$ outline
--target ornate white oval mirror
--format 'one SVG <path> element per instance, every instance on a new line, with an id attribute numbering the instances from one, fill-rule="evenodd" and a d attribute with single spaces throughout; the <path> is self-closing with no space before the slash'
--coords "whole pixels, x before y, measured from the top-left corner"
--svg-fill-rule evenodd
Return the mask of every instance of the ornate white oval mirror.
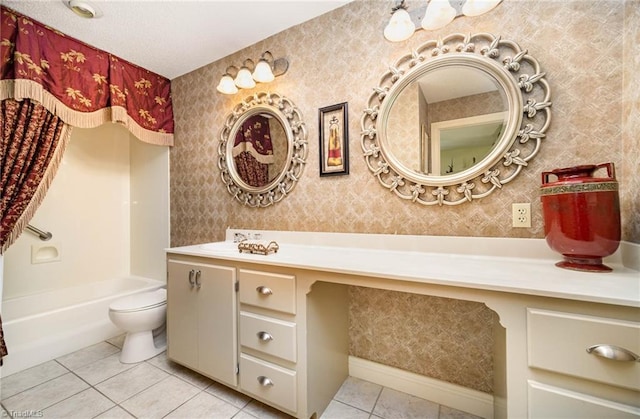
<path id="1" fill-rule="evenodd" d="M 300 112 L 290 100 L 275 93 L 256 93 L 235 106 L 233 110 L 226 118 L 218 147 L 218 166 L 221 171 L 221 176 L 230 194 L 243 204 L 254 207 L 266 207 L 280 201 L 291 191 L 302 174 L 307 155 L 307 133 Z"/>
<path id="2" fill-rule="evenodd" d="M 472 35 L 453 34 L 439 40 L 428 41 L 401 59 L 385 73 L 369 99 L 361 121 L 362 131 L 361 141 L 365 159 L 370 170 L 384 186 L 395 192 L 399 197 L 426 205 L 456 205 L 484 197 L 514 179 L 537 153 L 550 123 L 550 89 L 538 62 L 517 44 L 486 33 Z"/>

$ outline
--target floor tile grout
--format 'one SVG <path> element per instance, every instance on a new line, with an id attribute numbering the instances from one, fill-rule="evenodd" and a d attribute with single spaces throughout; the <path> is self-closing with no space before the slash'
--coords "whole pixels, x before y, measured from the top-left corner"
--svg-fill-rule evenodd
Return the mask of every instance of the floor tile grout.
<path id="1" fill-rule="evenodd" d="M 108 377 L 94 376 L 101 379 L 94 384 L 90 384 L 91 370 L 83 378 L 77 371 L 115 355 L 121 350 L 121 346 L 109 341 L 104 342 L 118 350 L 103 356 L 103 348 L 88 350 L 89 347 L 53 360 L 56 367 L 63 367 L 60 371 L 54 369 L 53 374 L 61 374 L 34 384 L 27 381 L 29 387 L 23 388 L 0 402 L 2 416 L 10 415 L 11 410 L 5 405 L 7 401 L 28 391 L 37 394 L 38 387 L 71 373 L 75 379 L 80 380 L 86 387 L 71 394 L 46 406 L 42 407 L 41 411 L 58 406 L 58 412 L 73 398 L 90 389 L 111 405 L 102 412 L 91 412 L 90 417 L 96 418 L 114 409 L 120 409 L 136 419 L 135 411 L 141 407 L 136 404 L 153 394 L 154 389 L 164 383 L 165 387 L 171 385 L 167 380 L 173 378 L 175 383 L 182 383 L 175 389 L 183 392 L 173 405 L 167 407 L 156 417 L 161 418 L 180 414 L 183 410 L 188 411 L 192 405 L 204 400 L 211 404 L 213 400 L 228 411 L 229 418 L 262 416 L 268 413 L 270 417 L 290 417 L 280 412 L 272 411 L 270 407 L 231 388 L 210 379 L 166 359 L 166 351 L 155 357 L 138 363 L 130 368 L 120 370 Z M 390 415 L 390 409 L 401 409 L 415 401 L 429 403 L 429 408 L 437 407 L 434 418 L 438 418 L 442 412 L 442 406 L 422 399 L 392 390 L 385 391 L 386 387 L 349 377 L 335 396 L 321 418 L 337 418 L 333 414 L 338 411 L 362 412 L 363 418 L 374 419 Z M 146 364 L 144 373 L 155 370 L 158 374 L 149 379 L 151 384 L 134 385 L 131 389 L 132 393 L 125 392 L 116 397 L 117 393 L 106 391 L 107 386 L 99 386 L 126 373 L 136 375 L 134 370 Z M 74 367 L 73 354 L 80 354 L 75 362 L 91 359 L 91 361 Z M 379 415 L 373 414 L 384 396 L 386 406 L 379 411 Z M 367 395 L 363 391 L 369 391 L 368 402 L 357 403 Z M 28 377 L 30 369 L 16 373 Z M 368 404 L 366 411 L 357 405 Z M 35 373 L 41 375 L 46 369 Z M 16 413 L 20 416 L 20 411 L 16 409 Z M 118 402 L 121 396 L 126 397 Z M 172 364 L 177 369 L 171 369 Z M 94 397 L 85 395 L 79 397 Z M 474 417 L 467 414 L 467 418 Z M 193 381 L 188 380 L 193 376 Z M 342 394 L 343 388 L 346 393 Z"/>

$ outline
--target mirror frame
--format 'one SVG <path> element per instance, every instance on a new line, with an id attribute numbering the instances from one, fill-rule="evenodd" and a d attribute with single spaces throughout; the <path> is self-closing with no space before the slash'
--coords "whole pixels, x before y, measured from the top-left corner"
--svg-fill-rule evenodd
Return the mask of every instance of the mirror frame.
<path id="1" fill-rule="evenodd" d="M 248 97 L 235 106 L 230 114 L 226 118 L 220 134 L 220 141 L 218 145 L 218 167 L 221 172 L 221 177 L 229 193 L 240 202 L 245 205 L 253 207 L 267 207 L 281 201 L 295 186 L 303 172 L 308 152 L 307 145 L 307 131 L 300 112 L 291 100 L 276 93 L 268 93 L 260 92 Z M 285 131 L 288 149 L 285 164 L 281 171 L 266 185 L 259 187 L 250 186 L 240 178 L 236 169 L 232 153 L 236 133 L 246 119 L 260 113 L 267 113 L 273 115 L 282 125 Z"/>
<path id="2" fill-rule="evenodd" d="M 484 32 L 473 35 L 452 34 L 444 38 L 427 41 L 409 54 L 402 57 L 383 74 L 379 84 L 369 98 L 361 119 L 361 144 L 367 166 L 380 183 L 401 198 L 425 205 L 456 205 L 482 198 L 490 194 L 515 178 L 538 152 L 551 120 L 550 88 L 536 59 L 531 56 L 516 43 Z M 405 168 L 389 150 L 386 126 L 393 104 L 404 88 L 429 71 L 453 65 L 475 68 L 489 75 L 502 88 L 508 103 L 508 116 L 503 134 L 492 151 L 477 164 L 461 172 L 450 175 L 440 176 L 426 175 Z M 530 69 L 533 74 L 525 74 Z"/>

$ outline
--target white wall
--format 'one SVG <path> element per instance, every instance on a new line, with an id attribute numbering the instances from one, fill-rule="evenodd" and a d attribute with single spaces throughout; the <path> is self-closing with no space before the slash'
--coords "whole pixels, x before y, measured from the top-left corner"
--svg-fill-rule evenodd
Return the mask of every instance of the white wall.
<path id="1" fill-rule="evenodd" d="M 159 260 L 161 250 L 168 246 L 168 148 L 151 146 L 140 142 L 124 128 L 115 124 L 106 124 L 92 129 L 75 128 L 61 165 L 44 200 L 30 224 L 54 234 L 50 241 L 42 241 L 26 230 L 6 252 L 4 263 L 4 299 L 128 275 L 150 275 L 164 280 L 164 253 Z M 59 253 L 61 260 L 35 264 L 30 261 L 33 246 L 53 246 Z M 132 254 L 142 261 L 131 264 Z M 131 200 L 139 202 L 132 210 Z M 146 218 L 141 212 L 150 212 Z M 137 248 L 132 252 L 132 244 Z M 151 239 L 145 242 L 144 237 Z"/>
<path id="2" fill-rule="evenodd" d="M 169 247 L 170 234 L 169 215 L 169 147 L 151 145 L 137 140 L 132 135 L 130 143 L 130 182 L 131 194 L 130 235 L 131 253 L 130 270 L 131 274 L 166 281 L 165 248 Z"/>

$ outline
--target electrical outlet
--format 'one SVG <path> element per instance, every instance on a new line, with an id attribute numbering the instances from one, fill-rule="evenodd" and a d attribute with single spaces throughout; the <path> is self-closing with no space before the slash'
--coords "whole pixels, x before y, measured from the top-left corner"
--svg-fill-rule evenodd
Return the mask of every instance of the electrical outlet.
<path id="1" fill-rule="evenodd" d="M 512 226 L 518 228 L 531 228 L 531 203 L 513 203 L 512 206 Z"/>

